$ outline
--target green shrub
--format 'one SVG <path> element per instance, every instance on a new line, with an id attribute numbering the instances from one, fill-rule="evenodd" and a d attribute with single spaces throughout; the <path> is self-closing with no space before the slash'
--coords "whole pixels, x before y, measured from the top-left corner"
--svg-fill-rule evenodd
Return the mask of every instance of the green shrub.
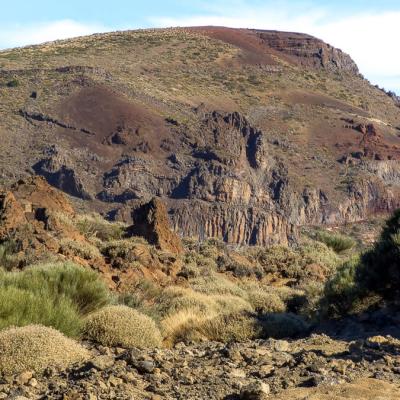
<path id="1" fill-rule="evenodd" d="M 147 316 L 127 306 L 118 305 L 116 306 L 108 306 L 88 316 L 85 323 L 84 333 L 87 338 L 106 346 L 120 346 L 128 348 L 135 347 L 142 348 L 153 347 L 157 347 L 161 345 L 161 335 L 154 321 Z"/>
<path id="2" fill-rule="evenodd" d="M 53 329 L 41 326 L 33 325 L 23 327 L 11 328 L 0 331 L 0 375 L 14 375 L 28 370 L 39 372 L 48 367 L 66 368 L 72 364 L 83 361 L 89 358 L 89 352 L 79 344 L 72 340 L 65 337 L 59 332 Z"/>
<path id="3" fill-rule="evenodd" d="M 109 292 L 105 284 L 96 272 L 77 265 L 70 262 L 52 264 L 54 263 L 32 266 L 20 272 L 6 273 L 0 275 L 0 287 L 13 287 L 25 290 L 34 293 L 40 293 L 45 292 L 53 299 L 67 298 L 74 304 L 81 315 L 89 313 L 109 303 L 110 299 Z"/>
<path id="4" fill-rule="evenodd" d="M 39 324 L 54 328 L 62 332 L 68 336 L 74 337 L 78 336 L 81 328 L 81 318 L 75 305 L 68 298 L 62 297 L 56 299 L 45 289 L 33 292 L 15 287 L 2 287 L 0 290 L 0 330 L 10 327 L 15 326 L 19 327 L 34 324 Z"/>
<path id="5" fill-rule="evenodd" d="M 337 253 L 341 253 L 354 247 L 355 246 L 355 242 L 351 237 L 347 236 L 337 233 L 331 233 L 323 231 L 318 231 L 315 235 L 315 239 L 325 244 L 332 249 Z"/>
<path id="6" fill-rule="evenodd" d="M 352 259 L 347 261 L 339 268 L 334 276 L 325 284 L 324 295 L 321 301 L 321 307 L 322 313 L 331 316 L 339 316 L 349 312 L 356 298 L 361 295 L 361 290 L 362 290 L 357 281 L 357 275 L 360 262 L 359 257 L 353 257 Z"/>
<path id="7" fill-rule="evenodd" d="M 392 217 L 388 219 L 383 229 L 379 239 L 373 248 L 362 256 L 360 264 L 358 268 L 358 281 L 360 286 L 364 287 L 369 291 L 373 291 L 380 294 L 384 297 L 391 300 L 396 299 L 400 299 L 400 209 L 395 211 Z"/>
<path id="8" fill-rule="evenodd" d="M 295 248 L 291 248 L 286 246 L 277 245 L 266 248 L 259 247 L 249 250 L 249 253 L 263 269 L 265 274 L 278 274 L 285 278 L 296 279 L 300 279 L 306 277 L 307 273 L 305 267 L 312 264 L 319 264 L 325 266 L 330 270 L 335 268 L 339 261 L 338 256 L 323 243 L 315 242 L 310 241 L 302 244 Z"/>
<path id="9" fill-rule="evenodd" d="M 398 301 L 400 297 L 400 210 L 397 210 L 387 221 L 378 240 L 373 248 L 363 254 L 358 258 L 354 258 L 343 265 L 332 279 L 327 283 L 321 305 L 322 310 L 329 316 L 338 316 L 349 313 L 357 313 L 365 311 L 370 307 L 377 307 L 385 301 Z"/>

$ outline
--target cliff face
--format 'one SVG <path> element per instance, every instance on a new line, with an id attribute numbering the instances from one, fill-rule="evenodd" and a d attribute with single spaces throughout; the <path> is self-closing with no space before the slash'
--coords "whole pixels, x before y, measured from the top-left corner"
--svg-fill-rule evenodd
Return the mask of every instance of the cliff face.
<path id="1" fill-rule="evenodd" d="M 0 137 L 3 146 L 0 181 L 5 184 L 30 174 L 41 175 L 51 184 L 76 199 L 80 208 L 100 211 L 112 218 L 132 222 L 137 207 L 155 196 L 165 200 L 173 227 L 183 236 L 217 237 L 231 243 L 252 244 L 287 243 L 296 238 L 297 227 L 308 224 L 338 224 L 363 220 L 376 213 L 389 212 L 399 206 L 400 182 L 400 113 L 392 97 L 372 86 L 359 75 L 357 67 L 349 56 L 316 38 L 304 34 L 214 27 L 122 32 L 91 36 L 49 45 L 44 49 L 35 47 L 0 53 L 0 93 L 2 104 L 0 111 Z"/>
<path id="2" fill-rule="evenodd" d="M 289 56 L 294 60 L 307 67 L 319 68 L 331 71 L 343 71 L 357 75 L 359 71 L 357 66 L 350 56 L 339 49 L 335 48 L 328 44 L 312 36 L 296 33 L 266 31 L 255 31 L 265 45 L 284 54 Z"/>

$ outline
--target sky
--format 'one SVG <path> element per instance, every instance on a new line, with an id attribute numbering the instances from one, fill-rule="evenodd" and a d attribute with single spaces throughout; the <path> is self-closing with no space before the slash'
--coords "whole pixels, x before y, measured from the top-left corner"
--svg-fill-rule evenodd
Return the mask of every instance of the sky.
<path id="1" fill-rule="evenodd" d="M 16 0 L 10 1 L 0 0 L 1 5 L 0 22 L 0 49 L 39 43 L 94 33 L 118 30 L 157 27 L 211 25 L 248 28 L 272 29 L 307 33 L 318 37 L 350 54 L 357 63 L 361 72 L 373 83 L 400 94 L 400 53 L 398 44 L 400 20 L 400 0 L 382 0 L 378 1 L 366 0 L 265 0 L 148 0 Z"/>

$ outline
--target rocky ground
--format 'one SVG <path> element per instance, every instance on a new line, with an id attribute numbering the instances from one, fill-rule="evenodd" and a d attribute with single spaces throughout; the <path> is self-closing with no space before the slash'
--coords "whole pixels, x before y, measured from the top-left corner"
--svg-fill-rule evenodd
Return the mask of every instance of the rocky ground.
<path id="1" fill-rule="evenodd" d="M 91 399 L 232 399 L 254 400 L 261 399 L 355 399 L 398 399 L 400 395 L 400 341 L 390 336 L 375 336 L 351 341 L 332 338 L 324 334 L 313 334 L 307 338 L 290 341 L 269 339 L 240 343 L 225 344 L 213 342 L 193 345 L 178 344 L 174 349 L 143 350 L 101 347 L 85 343 L 91 350 L 93 357 L 90 361 L 63 371 L 48 368 L 42 375 L 26 371 L 17 376 L 6 378 L 0 383 L 0 399 Z"/>

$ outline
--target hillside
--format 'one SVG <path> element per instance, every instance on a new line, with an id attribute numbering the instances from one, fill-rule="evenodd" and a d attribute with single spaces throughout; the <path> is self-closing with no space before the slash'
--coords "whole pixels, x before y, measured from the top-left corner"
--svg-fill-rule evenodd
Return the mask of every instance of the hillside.
<path id="1" fill-rule="evenodd" d="M 215 237 L 231 243 L 252 244 L 286 243 L 296 239 L 299 225 L 334 225 L 365 220 L 374 215 L 389 212 L 399 206 L 400 110 L 393 99 L 364 79 L 349 56 L 315 38 L 304 34 L 210 27 L 118 32 L 96 35 L 0 52 L 0 138 L 2 145 L 0 185 L 6 185 L 32 174 L 43 175 L 50 184 L 70 195 L 79 209 L 98 211 L 112 219 L 131 222 L 133 209 L 157 195 L 166 202 L 175 231 L 186 237 Z"/>

